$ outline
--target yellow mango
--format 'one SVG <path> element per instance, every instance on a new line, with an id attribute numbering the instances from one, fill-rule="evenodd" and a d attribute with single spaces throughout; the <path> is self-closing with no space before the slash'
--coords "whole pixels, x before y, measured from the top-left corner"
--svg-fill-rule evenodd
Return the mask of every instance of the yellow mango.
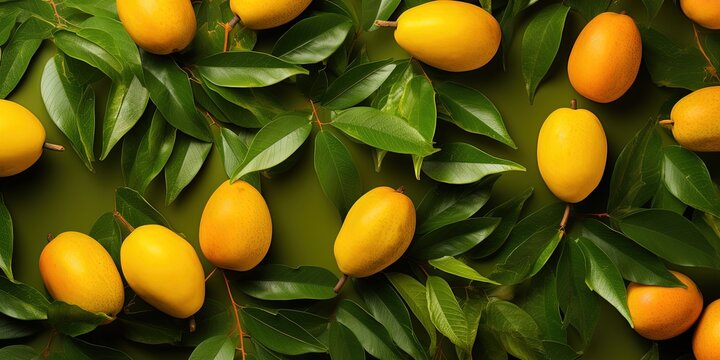
<path id="1" fill-rule="evenodd" d="M 642 53 L 642 45 L 640 33 L 633 19 L 626 15 L 610 12 L 606 12 L 596 16 L 584 27 L 573 46 L 568 62 L 568 74 L 570 82 L 577 92 L 588 99 L 601 103 L 611 102 L 621 97 L 631 86 L 635 81 L 641 61 Z"/>
<path id="2" fill-rule="evenodd" d="M 182 50 L 190 44 L 196 32 L 196 22 L 195 13 L 190 0 L 117 0 L 117 10 L 119 18 L 128 33 L 135 43 L 145 50 L 153 54 L 164 55 Z"/>
<path id="3" fill-rule="evenodd" d="M 720 151 L 720 99 L 720 86 L 713 86 L 700 89 L 689 94 L 678 101 L 672 109 L 671 113 L 672 133 L 678 143 L 689 150 L 703 152 L 713 152 Z"/>
<path id="4" fill-rule="evenodd" d="M 126 280 L 135 293 L 146 302 L 164 313 L 177 318 L 187 318 L 197 312 L 203 305 L 205 294 L 204 272 L 199 259 L 194 249 L 186 240 L 167 228 L 159 225 L 144 225 L 134 230 L 124 241 L 121 247 L 121 267 Z"/>
<path id="5" fill-rule="evenodd" d="M 300 15 L 310 4 L 312 0 L 273 0 L 271 4 L 264 0 L 230 0 L 230 5 L 232 10 L 241 20 L 243 24 L 250 29 L 259 30 L 273 28 L 288 23 Z"/>
<path id="6" fill-rule="evenodd" d="M 492 15 L 480 7 L 469 3 L 458 1 L 432 1 L 409 9 L 401 14 L 397 20 L 397 27 L 394 34 L 397 43 L 406 51 L 419 60 L 429 65 L 446 71 L 459 72 L 477 69 L 489 62 L 494 56 L 499 48 L 501 37 L 500 25 Z"/>
<path id="7" fill-rule="evenodd" d="M 603 128 L 599 120 L 592 112 L 582 109 L 560 108 L 549 115 L 542 126 L 538 137 L 537 152 L 538 166 L 543 179 L 553 194 L 561 200 L 568 203 L 577 203 L 586 198 L 597 186 L 600 182 L 605 168 L 607 153 L 607 142 Z"/>
<path id="8" fill-rule="evenodd" d="M 208 201 L 205 207 L 200 221 L 199 240 L 202 251 L 206 258 L 217 267 L 239 271 L 244 271 L 252 269 L 260 263 L 269 250 L 272 236 L 272 226 L 271 217 L 267 204 L 262 196 L 253 186 L 243 181 L 237 181 L 233 183 L 226 181 L 217 188 Z"/>
<path id="9" fill-rule="evenodd" d="M 110 255 L 101 244 L 89 236 L 78 232 L 64 232 L 56 237 L 45 246 L 39 258 L 39 267 L 42 278 L 50 294 L 54 299 L 78 306 L 86 311 L 95 312 L 101 312 L 113 317 L 122 309 L 124 302 L 124 286 L 118 270 Z"/>
<path id="10" fill-rule="evenodd" d="M 21 105 L 11 101 L 0 99 L 0 177 L 5 177 L 17 174 L 25 170 L 31 166 L 40 158 L 45 140 L 46 134 L 43 126 L 34 114 Z"/>
<path id="11" fill-rule="evenodd" d="M 359 198 L 350 209 L 345 219 L 334 243 L 334 255 L 340 270 L 346 275 L 354 277 L 366 277 L 379 272 L 399 259 L 407 249 L 414 235 L 416 222 L 415 208 L 411 199 L 398 190 L 383 186 L 371 190 Z"/>
<path id="12" fill-rule="evenodd" d="M 706 0 L 680 0 L 680 7 L 686 16 L 696 23 L 708 29 L 716 30 L 720 29 L 720 1 L 714 0 L 710 1 Z"/>

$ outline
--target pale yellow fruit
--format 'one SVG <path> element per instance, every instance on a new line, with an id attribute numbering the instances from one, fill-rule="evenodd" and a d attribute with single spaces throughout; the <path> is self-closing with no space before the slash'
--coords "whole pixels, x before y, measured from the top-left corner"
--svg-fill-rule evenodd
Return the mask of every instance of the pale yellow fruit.
<path id="1" fill-rule="evenodd" d="M 148 52 L 160 55 L 170 54 L 184 49 L 191 43 L 196 31 L 196 22 L 195 13 L 190 0 L 117 0 L 117 10 L 119 18 L 128 33 L 135 43 Z"/>
<path id="2" fill-rule="evenodd" d="M 561 200 L 568 203 L 576 203 L 586 198 L 597 186 L 601 180 L 605 166 L 607 154 L 607 141 L 602 125 L 596 116 L 588 110 L 580 109 L 560 108 L 551 113 L 543 124 L 538 137 L 537 152 L 538 166 L 543 179 L 553 194 Z"/>
<path id="3" fill-rule="evenodd" d="M 633 19 L 626 15 L 610 12 L 606 12 L 596 16 L 584 27 L 573 46 L 568 62 L 568 77 L 575 90 L 583 96 L 596 102 L 603 103 L 611 102 L 621 97 L 631 87 L 635 80 L 640 66 L 642 54 L 642 43 L 640 33 Z"/>
<path id="4" fill-rule="evenodd" d="M 693 351 L 694 355 L 697 360 L 716 360 L 720 359 L 720 334 L 720 300 L 716 300 L 707 306 L 701 317 L 694 334 L 693 341 Z"/>
<path id="5" fill-rule="evenodd" d="M 416 220 L 415 209 L 412 200 L 401 192 L 388 187 L 382 186 L 371 190 L 362 196 L 353 204 L 346 217 L 334 243 L 334 255 L 340 270 L 346 275 L 354 277 L 366 277 L 379 272 L 399 259 L 407 249 L 414 235 Z"/>
<path id="6" fill-rule="evenodd" d="M 677 142 L 684 147 L 690 150 L 704 152 L 711 152 L 720 151 L 720 106 L 720 86 L 714 86 L 700 89 L 691 93 L 684 97 L 675 104 L 671 112 L 671 119 L 673 123 L 672 133 Z"/>
<path id="7" fill-rule="evenodd" d="M 458 1 L 432 1 L 409 9 L 400 15 L 394 35 L 397 42 L 400 46 L 414 57 L 427 64 L 446 71 L 459 72 L 477 69 L 488 63 L 495 55 L 499 47 L 502 34 L 499 23 L 490 13 L 478 6 L 469 3 Z"/>
<path id="8" fill-rule="evenodd" d="M 193 247 L 184 239 L 172 231 L 160 225 L 144 225 L 134 230 L 124 241 L 121 247 L 121 267 L 126 280 L 135 293 L 146 302 L 164 313 L 177 318 L 187 318 L 199 310 L 203 305 L 205 294 L 204 272 L 199 259 Z"/>
<path id="9" fill-rule="evenodd" d="M 257 266 L 268 252 L 272 237 L 272 224 L 269 209 L 262 195 L 251 185 L 243 181 L 237 181 L 233 183 L 226 181 L 217 188 L 208 201 L 204 209 L 200 223 L 199 238 L 202 251 L 206 258 L 217 267 L 239 271 L 249 270 Z"/>
<path id="10" fill-rule="evenodd" d="M 34 164 L 41 156 L 46 134 L 43 126 L 34 114 L 21 105 L 11 101 L 0 99 L 0 177 L 5 177 L 17 174 L 25 170 Z"/>
<path id="11" fill-rule="evenodd" d="M 232 10 L 240 19 L 245 26 L 251 29 L 258 30 L 273 28 L 287 23 L 291 21 L 301 14 L 310 4 L 312 0 L 274 0 L 270 3 L 265 0 L 230 0 L 230 5 Z"/>
<path id="12" fill-rule="evenodd" d="M 680 5 L 682 10 L 686 16 L 696 23 L 708 29 L 716 30 L 720 29 L 720 0 L 680 0 Z"/>
<path id="13" fill-rule="evenodd" d="M 64 232 L 56 237 L 45 246 L 40 256 L 39 263 L 40 272 L 48 292 L 54 299 L 78 306 L 83 309 L 92 312 L 101 312 L 113 317 L 122 309 L 124 301 L 124 290 L 123 283 L 118 270 L 109 253 L 94 239 L 87 235 L 77 232 Z"/>

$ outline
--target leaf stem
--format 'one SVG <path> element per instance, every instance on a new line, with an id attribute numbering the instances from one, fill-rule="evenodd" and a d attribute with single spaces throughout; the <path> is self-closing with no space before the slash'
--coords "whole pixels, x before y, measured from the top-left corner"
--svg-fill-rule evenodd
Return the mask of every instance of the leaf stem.
<path id="1" fill-rule="evenodd" d="M 376 20 L 374 23 L 376 26 L 381 27 L 386 27 L 397 28 L 398 23 L 395 21 Z"/>
<path id="2" fill-rule="evenodd" d="M 708 63 L 707 69 L 711 76 L 720 82 L 720 77 L 717 70 L 710 59 L 702 45 L 699 36 L 699 32 L 695 23 L 693 23 L 693 29 L 694 35 L 696 42 L 697 47 L 705 59 Z"/>
<path id="3" fill-rule="evenodd" d="M 234 299 L 229 283 L 227 276 L 224 270 L 222 270 L 223 276 L 227 291 L 234 313 L 236 324 L 237 329 L 239 334 L 240 342 L 240 349 L 242 360 L 246 360 L 246 354 L 244 344 L 244 334 L 242 328 L 238 311 L 239 306 Z"/>
<path id="4" fill-rule="evenodd" d="M 565 210 L 561 221 L 559 226 L 561 231 L 563 235 L 566 233 L 566 227 L 570 216 L 572 205 L 568 203 L 569 204 L 566 204 Z"/>
<path id="5" fill-rule="evenodd" d="M 60 152 L 65 150 L 64 146 L 47 142 L 46 141 L 43 145 L 43 148 L 48 150 L 55 151 L 60 151 Z"/>
<path id="6" fill-rule="evenodd" d="M 313 100 L 312 99 L 308 99 L 312 109 L 313 117 L 321 130 L 324 124 L 321 120 L 318 113 L 317 109 Z"/>
<path id="7" fill-rule="evenodd" d="M 129 232 L 131 232 L 135 231 L 135 227 L 132 226 L 117 209 L 113 211 L 113 215 L 117 221 L 118 220 Z"/>
<path id="8" fill-rule="evenodd" d="M 343 274 L 339 279 L 337 283 L 333 289 L 333 291 L 337 294 L 339 293 L 346 282 L 348 278 L 349 277 L 345 274 Z"/>
<path id="9" fill-rule="evenodd" d="M 206 277 L 204 281 L 207 282 L 215 273 L 218 269 L 216 266 Z"/>
<path id="10" fill-rule="evenodd" d="M 228 50 L 229 35 L 235 26 L 239 23 L 240 19 L 237 15 L 233 15 L 235 16 L 227 23 L 223 23 L 222 25 L 224 29 L 224 41 L 223 52 L 227 52 Z"/>

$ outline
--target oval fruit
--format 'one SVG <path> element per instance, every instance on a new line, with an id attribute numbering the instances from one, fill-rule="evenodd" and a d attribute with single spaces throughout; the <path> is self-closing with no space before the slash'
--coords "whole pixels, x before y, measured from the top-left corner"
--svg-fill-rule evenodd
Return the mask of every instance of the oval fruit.
<path id="1" fill-rule="evenodd" d="M 635 331 L 645 338 L 652 340 L 663 340 L 672 338 L 684 332 L 693 325 L 701 313 L 703 306 L 703 298 L 695 283 L 688 277 L 680 273 L 671 271 L 687 288 L 677 287 L 673 288 L 630 283 L 627 288 L 628 307 L 634 324 Z"/>
<path id="2" fill-rule="evenodd" d="M 401 14 L 397 21 L 397 28 L 394 35 L 399 46 L 416 58 L 429 65 L 446 71 L 459 72 L 477 69 L 488 63 L 495 55 L 500 45 L 501 35 L 500 25 L 492 15 L 480 7 L 462 1 L 432 1 L 412 8 Z"/>
<path id="3" fill-rule="evenodd" d="M 43 126 L 34 114 L 21 105 L 11 101 L 0 99 L 0 143 L 0 177 L 5 177 L 17 174 L 25 170 L 34 164 L 40 158 L 45 140 L 46 134 Z"/>
<path id="4" fill-rule="evenodd" d="M 689 150 L 705 152 L 716 151 L 720 151 L 720 124 L 717 119 L 720 118 L 720 86 L 713 86 L 700 89 L 695 91 L 679 100 L 674 106 L 671 112 L 671 120 L 673 124 L 672 133 L 678 143 Z"/>
<path id="5" fill-rule="evenodd" d="M 720 300 L 716 300 L 707 306 L 699 321 L 693 337 L 693 352 L 697 360 L 715 360 L 720 359 L 720 334 Z"/>
<path id="6" fill-rule="evenodd" d="M 194 249 L 186 240 L 167 228 L 159 225 L 144 225 L 134 230 L 123 242 L 121 248 L 121 268 L 128 283 L 138 296 L 148 303 L 164 313 L 177 318 L 187 318 L 199 310 L 203 305 L 205 294 L 204 272 L 199 259 Z"/>
<path id="7" fill-rule="evenodd" d="M 573 46 L 568 62 L 568 77 L 575 90 L 583 96 L 596 102 L 603 103 L 611 102 L 621 97 L 631 86 L 634 82 L 640 66 L 642 54 L 642 45 L 640 33 L 633 19 L 626 15 L 609 12 L 605 12 L 596 16 L 584 27 Z"/>
<path id="8" fill-rule="evenodd" d="M 196 32 L 196 20 L 194 10 L 190 0 L 155 0 L 151 1 L 141 0 L 117 0 L 117 12 L 122 23 L 128 33 L 135 43 L 145 50 L 153 54 L 164 55 L 182 50 L 190 44 Z"/>
<path id="9" fill-rule="evenodd" d="M 291 21 L 301 14 L 310 4 L 312 0 L 274 0 L 270 6 L 266 0 L 230 0 L 230 5 L 232 10 L 241 20 L 243 24 L 250 29 L 259 30 L 273 28 L 287 23 Z"/>
<path id="10" fill-rule="evenodd" d="M 411 199 L 398 190 L 383 186 L 370 190 L 356 201 L 349 211 L 338 234 L 334 244 L 334 255 L 340 270 L 346 275 L 354 277 L 366 277 L 379 272 L 399 259 L 407 249 L 414 235 L 416 222 L 415 208 Z"/>
<path id="11" fill-rule="evenodd" d="M 686 16 L 696 23 L 708 29 L 716 30 L 720 29 L 720 1 L 696 0 L 680 0 L 680 7 Z"/>
<path id="12" fill-rule="evenodd" d="M 117 268 L 110 255 L 101 244 L 89 236 L 78 232 L 64 232 L 56 237 L 45 246 L 40 256 L 39 267 L 42 278 L 50 294 L 54 299 L 78 306 L 86 311 L 95 312 L 101 312 L 113 317 L 122 309 L 124 302 L 124 288 L 122 280 Z"/>
<path id="13" fill-rule="evenodd" d="M 538 137 L 537 152 L 538 167 L 544 181 L 553 194 L 561 200 L 568 203 L 577 203 L 586 198 L 599 184 L 603 175 L 607 154 L 607 142 L 603 128 L 599 120 L 592 112 L 582 109 L 560 108 L 549 115 L 542 126 Z"/>
<path id="14" fill-rule="evenodd" d="M 269 250 L 272 237 L 272 226 L 271 217 L 267 204 L 262 196 L 253 186 L 243 181 L 237 181 L 233 183 L 226 181 L 217 188 L 208 201 L 205 207 L 200 221 L 199 240 L 202 251 L 206 258 L 217 267 L 239 271 L 250 270 L 260 263 Z"/>

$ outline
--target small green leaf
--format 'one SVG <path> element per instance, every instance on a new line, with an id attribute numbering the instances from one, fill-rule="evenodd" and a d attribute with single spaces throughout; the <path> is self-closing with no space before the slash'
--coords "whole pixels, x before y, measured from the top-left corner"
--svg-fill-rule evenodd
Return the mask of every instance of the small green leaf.
<path id="1" fill-rule="evenodd" d="M 54 329 L 63 334 L 75 337 L 92 331 L 100 325 L 113 319 L 106 314 L 89 312 L 75 305 L 69 304 L 59 301 L 53 301 L 48 307 L 47 317 L 49 322 Z"/>
<path id="2" fill-rule="evenodd" d="M 89 233 L 91 237 L 100 243 L 111 256 L 117 268 L 121 268 L 120 261 L 120 250 L 122 242 L 122 232 L 112 213 L 106 213 L 100 216 L 93 226 Z"/>
<path id="3" fill-rule="evenodd" d="M 327 90 L 321 101 L 322 105 L 326 108 L 334 110 L 345 109 L 360 103 L 378 89 L 395 69 L 396 65 L 389 60 L 383 60 L 374 62 L 362 64 L 349 69 L 329 85 Z"/>
<path id="4" fill-rule="evenodd" d="M 0 358 L 8 360 L 29 360 L 40 359 L 41 355 L 38 351 L 31 347 L 26 345 L 10 345 L 0 349 Z"/>
<path id="5" fill-rule="evenodd" d="M 362 2 L 362 28 L 367 31 L 373 31 L 379 28 L 374 24 L 375 20 L 388 20 L 400 3 L 400 0 L 366 0 Z"/>
<path id="6" fill-rule="evenodd" d="M 237 171 L 247 153 L 248 145 L 238 134 L 227 128 L 221 128 L 220 144 L 216 144 L 216 145 L 223 159 L 225 170 L 228 178 L 231 178 Z M 252 184 L 256 189 L 260 190 L 261 186 L 261 181 L 259 172 L 252 174 L 248 174 L 240 179 Z"/>
<path id="7" fill-rule="evenodd" d="M 480 243 L 490 235 L 500 222 L 500 218 L 469 218 L 434 230 L 418 238 L 415 238 L 410 247 L 409 252 L 415 257 L 423 259 L 433 259 L 445 256 L 454 256 L 462 254 L 468 251 Z"/>
<path id="8" fill-rule="evenodd" d="M 353 333 L 345 326 L 337 322 L 332 322 L 329 327 L 329 352 L 331 360 L 365 360 L 365 352 L 362 346 Z"/>
<path id="9" fill-rule="evenodd" d="M 430 316 L 427 300 L 426 290 L 425 286 L 410 276 L 402 273 L 385 273 L 386 276 L 396 290 L 407 304 L 411 311 L 424 327 L 430 339 L 429 353 L 434 355 L 437 343 L 437 332 Z"/>
<path id="10" fill-rule="evenodd" d="M 663 4 L 664 0 L 643 0 L 643 2 L 647 10 L 649 20 L 652 22 L 652 20 L 656 17 L 660 10 Z"/>
<path id="11" fill-rule="evenodd" d="M 0 79 L 3 79 L 0 85 L 0 99 L 6 98 L 16 87 L 26 72 L 30 62 L 42 43 L 42 39 L 33 39 L 19 40 L 21 36 L 32 31 L 29 21 L 20 25 L 13 36 L 3 48 L 2 55 L 2 59 L 0 62 Z"/>
<path id="12" fill-rule="evenodd" d="M 336 276 L 324 268 L 308 266 L 303 266 L 295 268 L 278 264 L 269 264 L 260 266 L 248 273 L 242 282 L 238 283 L 238 288 L 247 295 L 264 300 L 286 300 L 309 299 L 323 300 L 334 298 L 336 295 L 333 289 L 338 280 Z"/>
<path id="13" fill-rule="evenodd" d="M 432 266 L 444 272 L 464 278 L 476 281 L 498 285 L 500 284 L 482 275 L 474 269 L 465 263 L 451 256 L 445 256 L 440 258 L 429 260 L 428 263 Z"/>
<path id="14" fill-rule="evenodd" d="M 356 337 L 368 353 L 376 358 L 383 360 L 388 359 L 395 359 L 402 358 L 402 356 L 390 339 L 390 336 L 383 326 L 355 302 L 348 300 L 342 300 L 338 306 L 336 316 L 338 322 L 348 328 Z"/>
<path id="15" fill-rule="evenodd" d="M 704 212 L 710 213 L 717 217 L 720 217 L 720 195 L 716 187 L 713 183 L 708 170 L 705 164 L 695 153 L 678 146 L 668 146 L 663 149 L 663 181 L 670 193 L 683 202 L 688 205 Z"/>
<path id="16" fill-rule="evenodd" d="M 143 86 L 137 77 L 134 77 L 130 80 L 113 81 L 110 87 L 105 113 L 103 119 L 102 149 L 101 151 L 100 160 L 104 160 L 109 154 L 112 149 L 122 137 L 126 135 L 135 125 L 143 114 L 147 106 L 149 99 L 149 93 Z"/>
<path id="17" fill-rule="evenodd" d="M 425 159 L 423 166 L 423 172 L 434 180 L 441 182 L 452 184 L 467 184 L 479 181 L 486 176 L 511 171 L 525 171 L 524 167 L 514 162 L 492 156 L 473 146 L 465 143 L 451 143 L 443 146 L 441 151 Z"/>
<path id="18" fill-rule="evenodd" d="M 0 314 L 0 340 L 4 340 L 17 339 L 32 335 L 39 332 L 43 329 L 42 321 L 28 321 L 15 319 L 2 314 Z M 1 350 L 0 354 L 2 354 Z"/>
<path id="19" fill-rule="evenodd" d="M 505 301 L 493 301 L 488 304 L 485 315 L 481 320 L 482 324 L 497 336 L 500 341 L 507 352 L 516 357 L 522 359 L 546 359 L 547 357 L 540 336 L 540 330 L 531 316 L 515 304 Z"/>
<path id="20" fill-rule="evenodd" d="M 587 21 L 591 21 L 594 17 L 607 10 L 612 0 L 564 0 L 564 3 L 580 13 Z"/>
<path id="21" fill-rule="evenodd" d="M 203 166 L 212 147 L 212 144 L 197 140 L 193 138 L 179 134 L 176 139 L 174 148 L 165 168 L 166 199 L 166 203 L 169 204 L 173 202 L 184 188 L 193 180 Z"/>
<path id="22" fill-rule="evenodd" d="M 344 16 L 333 14 L 322 14 L 300 20 L 278 39 L 273 48 L 272 54 L 285 61 L 295 64 L 310 64 L 325 60 L 343 44 L 348 33 L 352 27 L 350 19 Z"/>
<path id="23" fill-rule="evenodd" d="M 527 190 L 506 202 L 499 205 L 485 214 L 486 217 L 497 217 L 502 219 L 500 223 L 489 237 L 483 241 L 482 245 L 475 248 L 471 254 L 472 258 L 482 258 L 491 255 L 501 248 L 507 239 L 519 218 L 525 203 L 533 193 L 534 188 L 528 188 Z"/>
<path id="24" fill-rule="evenodd" d="M 124 173 L 126 182 L 130 188 L 136 189 L 139 193 L 144 193 L 151 182 L 162 170 L 165 166 L 173 151 L 176 135 L 176 129 L 170 126 L 159 111 L 157 109 L 154 114 L 147 130 L 143 131 L 142 137 L 134 154 L 123 152 L 122 156 L 128 158 L 128 162 L 133 166 Z"/>
<path id="25" fill-rule="evenodd" d="M 233 360 L 235 356 L 235 349 L 238 338 L 235 336 L 220 335 L 218 336 L 210 337 L 197 346 L 191 354 L 188 360 Z"/>
<path id="26" fill-rule="evenodd" d="M 275 84 L 292 76 L 300 74 L 308 74 L 307 70 L 301 67 L 282 60 L 266 53 L 247 51 L 241 52 L 228 52 L 216 54 L 202 60 L 198 64 L 198 72 L 205 79 L 216 85 L 223 87 L 244 88 L 262 87 Z"/>
<path id="27" fill-rule="evenodd" d="M 558 297 L 562 311 L 564 315 L 563 324 L 572 325 L 577 331 L 580 337 L 581 349 L 585 349 L 590 344 L 597 326 L 600 314 L 599 298 L 589 289 L 585 282 L 586 275 L 585 262 L 585 257 L 579 247 L 570 241 L 566 241 L 557 265 L 557 272 Z"/>
<path id="28" fill-rule="evenodd" d="M 7 208 L 4 203 L 2 195 L 0 193 L 0 268 L 8 279 L 14 280 L 12 268 L 13 244 L 13 225 L 11 216 Z"/>
<path id="29" fill-rule="evenodd" d="M 427 298 L 429 311 L 433 323 L 440 333 L 446 336 L 452 343 L 469 352 L 473 344 L 468 344 L 468 336 L 469 332 L 467 320 L 459 304 L 448 283 L 442 278 L 435 276 L 429 276 L 427 280 Z"/>
<path id="30" fill-rule="evenodd" d="M 61 30 L 54 33 L 54 41 L 59 50 L 71 57 L 86 63 L 91 66 L 102 71 L 106 75 L 115 81 L 119 80 L 123 70 L 123 65 L 103 47 L 72 32 L 64 30 Z"/>
<path id="31" fill-rule="evenodd" d="M 328 348 L 302 327 L 281 314 L 275 314 L 259 308 L 249 307 L 243 307 L 241 310 L 242 322 L 243 326 L 251 335 L 255 339 L 270 349 L 277 352 L 289 355 L 296 355 L 308 353 L 319 353 L 326 352 Z"/>
<path id="32" fill-rule="evenodd" d="M 4 277 L 0 277 L 0 313 L 15 319 L 24 320 L 40 320 L 47 319 L 47 308 L 49 304 L 48 300 L 38 291 L 32 287 L 22 283 L 13 282 Z"/>
<path id="33" fill-rule="evenodd" d="M 124 187 L 116 189 L 115 200 L 115 210 L 119 212 L 133 227 L 138 227 L 149 224 L 158 224 L 170 228 L 170 226 L 166 219 L 135 190 Z"/>
<path id="34" fill-rule="evenodd" d="M 314 168 L 322 189 L 325 194 L 332 202 L 338 210 L 340 214 L 344 216 L 357 199 L 362 195 L 362 181 L 348 149 L 333 133 L 326 130 L 322 130 L 315 136 L 314 161 Z"/>

